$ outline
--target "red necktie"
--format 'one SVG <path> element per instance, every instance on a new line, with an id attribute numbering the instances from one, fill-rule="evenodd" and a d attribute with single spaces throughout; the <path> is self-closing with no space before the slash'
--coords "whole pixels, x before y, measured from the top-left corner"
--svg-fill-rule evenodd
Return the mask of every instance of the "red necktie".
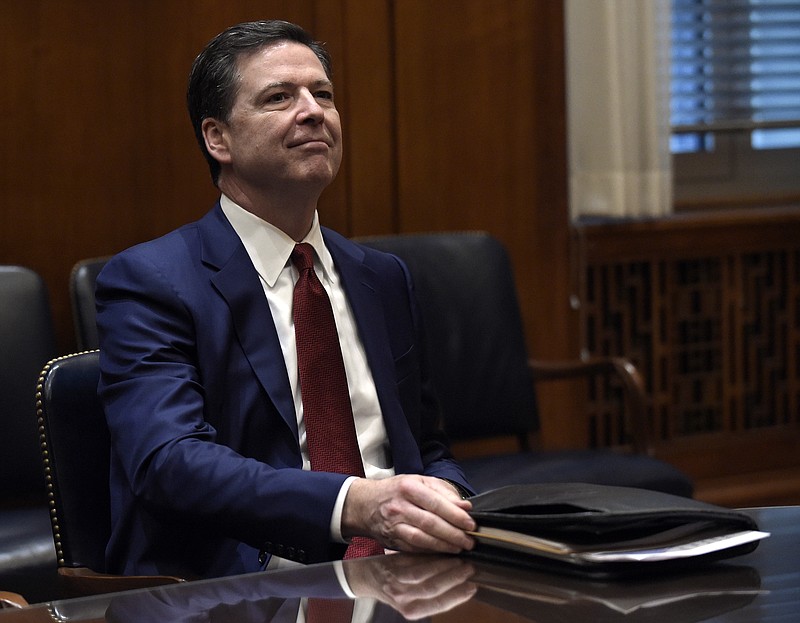
<path id="1" fill-rule="evenodd" d="M 344 365 L 333 313 L 329 299 L 314 270 L 314 250 L 309 243 L 296 244 L 290 258 L 300 274 L 294 290 L 293 311 L 300 386 L 308 452 L 312 470 L 333 472 L 364 477 L 363 465 L 358 444 Z M 344 557 L 346 558 L 383 554 L 383 548 L 374 540 L 362 537 L 354 537 Z"/>

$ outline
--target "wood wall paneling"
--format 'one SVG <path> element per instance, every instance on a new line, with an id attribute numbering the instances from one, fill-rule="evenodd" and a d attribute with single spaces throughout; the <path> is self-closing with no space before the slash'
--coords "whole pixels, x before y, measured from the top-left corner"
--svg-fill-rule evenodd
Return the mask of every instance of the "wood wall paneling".
<path id="1" fill-rule="evenodd" d="M 336 60 L 335 78 L 337 93 L 337 104 L 343 123 L 346 157 L 339 181 L 347 185 L 348 222 L 342 230 L 353 236 L 394 233 L 398 223 L 396 187 L 395 85 L 393 67 L 394 42 L 391 3 L 371 0 L 344 0 L 343 7 L 342 49 Z M 344 93 L 344 99 L 339 99 L 339 93 Z"/>

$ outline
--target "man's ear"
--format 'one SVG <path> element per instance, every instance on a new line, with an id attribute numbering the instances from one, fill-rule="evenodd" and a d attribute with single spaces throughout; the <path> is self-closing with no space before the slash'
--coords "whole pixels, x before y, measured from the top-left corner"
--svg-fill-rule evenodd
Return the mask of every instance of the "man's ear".
<path id="1" fill-rule="evenodd" d="M 227 125 L 211 117 L 207 117 L 202 121 L 201 128 L 207 150 L 211 156 L 221 163 L 226 163 L 230 162 L 230 154 L 227 141 Z"/>

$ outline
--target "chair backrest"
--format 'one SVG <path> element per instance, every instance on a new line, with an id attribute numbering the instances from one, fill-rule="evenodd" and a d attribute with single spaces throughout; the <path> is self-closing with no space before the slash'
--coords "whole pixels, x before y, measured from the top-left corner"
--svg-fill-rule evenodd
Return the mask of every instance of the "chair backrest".
<path id="1" fill-rule="evenodd" d="M 38 449 L 34 396 L 37 376 L 43 365 L 56 354 L 56 343 L 47 289 L 41 277 L 35 271 L 19 266 L 0 266 L 0 431 L 0 493 L 4 499 L 44 501 L 44 480 Z"/>
<path id="2" fill-rule="evenodd" d="M 37 393 L 37 411 L 41 437 L 41 457 L 44 462 L 59 567 L 87 567 L 98 572 L 104 571 L 104 550 L 110 534 L 110 512 L 109 471 L 110 439 L 101 403 L 97 393 L 99 377 L 99 351 L 91 351 L 58 358 L 47 364 L 40 376 Z"/>
<path id="3" fill-rule="evenodd" d="M 95 284 L 98 275 L 108 260 L 108 256 L 81 260 L 73 266 L 69 281 L 69 289 L 73 315 L 73 319 L 76 339 L 79 350 L 87 350 L 99 348 L 99 343 L 96 322 L 95 295 Z"/>
<path id="4" fill-rule="evenodd" d="M 513 272 L 508 255 L 500 242 L 485 232 L 458 232 L 365 237 L 355 239 L 360 243 L 396 255 L 406 262 L 412 275 L 423 318 L 433 381 L 442 407 L 446 432 L 453 440 L 512 434 L 521 435 L 538 427 L 534 389 L 527 363 L 527 355 Z"/>

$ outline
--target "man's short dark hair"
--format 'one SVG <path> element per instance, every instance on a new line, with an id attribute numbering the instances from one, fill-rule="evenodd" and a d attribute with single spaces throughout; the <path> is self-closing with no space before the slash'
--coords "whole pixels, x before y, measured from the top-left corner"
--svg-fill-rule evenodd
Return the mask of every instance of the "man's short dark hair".
<path id="1" fill-rule="evenodd" d="M 202 120 L 211 117 L 227 123 L 238 89 L 238 62 L 240 57 L 254 53 L 263 48 L 281 41 L 293 41 L 309 47 L 319 59 L 328 78 L 332 77 L 330 56 L 321 43 L 314 40 L 310 34 L 298 25 L 280 20 L 265 20 L 238 24 L 227 29 L 212 39 L 195 59 L 189 75 L 187 94 L 187 104 L 192 125 L 201 150 L 209 165 L 212 179 L 216 186 L 220 172 L 220 164 L 211 156 L 206 147 L 202 131 Z"/>

